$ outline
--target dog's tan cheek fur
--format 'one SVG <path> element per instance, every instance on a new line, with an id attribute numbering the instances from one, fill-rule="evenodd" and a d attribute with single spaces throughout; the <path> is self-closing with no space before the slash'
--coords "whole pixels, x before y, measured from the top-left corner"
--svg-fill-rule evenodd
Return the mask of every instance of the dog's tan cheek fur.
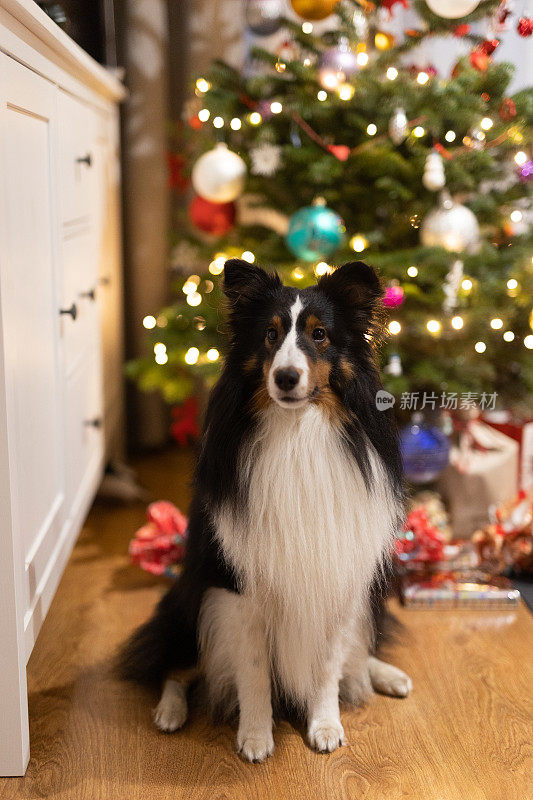
<path id="1" fill-rule="evenodd" d="M 329 361 L 320 358 L 314 363 L 310 363 L 309 368 L 309 384 L 313 389 L 317 387 L 319 391 L 317 397 L 312 399 L 312 402 L 319 406 L 323 412 L 334 424 L 339 425 L 343 422 L 346 416 L 346 412 L 340 400 L 330 386 L 331 365 Z"/>

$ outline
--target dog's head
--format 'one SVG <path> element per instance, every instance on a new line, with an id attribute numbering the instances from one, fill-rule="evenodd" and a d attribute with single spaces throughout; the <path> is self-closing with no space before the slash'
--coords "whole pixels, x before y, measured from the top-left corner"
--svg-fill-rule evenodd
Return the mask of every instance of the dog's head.
<path id="1" fill-rule="evenodd" d="M 232 344 L 229 360 L 232 366 L 257 382 L 254 399 L 258 407 L 274 402 L 284 408 L 295 408 L 311 402 L 334 408 L 346 384 L 357 379 L 358 371 L 368 369 L 372 360 L 372 339 L 382 292 L 381 284 L 374 270 L 362 262 L 348 263 L 318 281 L 316 285 L 301 290 L 283 285 L 277 276 L 239 259 L 231 259 L 225 263 L 224 290 L 230 302 L 230 320 Z"/>

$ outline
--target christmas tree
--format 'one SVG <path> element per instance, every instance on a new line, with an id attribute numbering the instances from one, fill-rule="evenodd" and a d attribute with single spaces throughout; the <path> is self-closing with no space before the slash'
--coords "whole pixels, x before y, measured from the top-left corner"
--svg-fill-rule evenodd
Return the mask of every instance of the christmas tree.
<path id="1" fill-rule="evenodd" d="M 533 172 L 532 153 L 533 91 L 507 94 L 514 67 L 492 61 L 502 26 L 513 23 L 524 36 L 533 33 L 532 20 L 514 18 L 502 2 L 466 0 L 414 2 L 420 24 L 395 38 L 380 27 L 384 7 L 393 15 L 396 0 L 378 3 L 318 0 L 291 0 L 300 21 L 278 16 L 279 0 L 248 0 L 250 27 L 259 36 L 283 25 L 287 40 L 277 52 L 254 46 L 249 67 L 241 72 L 220 61 L 196 82 L 184 129 L 178 132 L 177 156 L 170 156 L 174 187 L 186 186 L 191 173 L 194 192 L 185 211 L 177 212 L 173 228 L 172 303 L 142 321 L 147 330 L 147 356 L 129 364 L 128 372 L 144 390 L 158 390 L 172 404 L 216 380 L 226 343 L 221 278 L 225 258 L 238 256 L 279 272 L 284 281 L 302 288 L 347 260 L 362 259 L 377 268 L 384 281 L 388 336 L 381 351 L 386 387 L 395 394 L 420 391 L 470 393 L 497 392 L 504 403 L 524 401 L 533 387 L 533 236 L 528 220 Z M 471 51 L 445 76 L 416 56 L 419 43 L 436 35 L 463 36 Z M 313 23 L 334 11 L 336 24 L 318 36 Z"/>

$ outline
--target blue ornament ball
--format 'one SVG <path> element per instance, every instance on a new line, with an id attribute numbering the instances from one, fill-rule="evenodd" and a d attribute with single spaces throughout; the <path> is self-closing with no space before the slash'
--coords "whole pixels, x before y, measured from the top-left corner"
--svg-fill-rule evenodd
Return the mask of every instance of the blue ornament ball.
<path id="1" fill-rule="evenodd" d="M 290 219 L 288 232 L 286 236 L 286 244 L 295 256 L 306 261 L 314 261 L 328 256 L 342 245 L 345 233 L 344 223 L 337 213 L 325 207 L 317 205 L 305 207 L 298 210 Z"/>
<path id="2" fill-rule="evenodd" d="M 445 434 L 437 427 L 426 425 L 422 422 L 414 421 L 400 431 L 400 446 L 404 470 L 407 479 L 413 483 L 420 484 L 431 482 L 437 478 L 447 465 L 449 460 L 450 444 Z"/>

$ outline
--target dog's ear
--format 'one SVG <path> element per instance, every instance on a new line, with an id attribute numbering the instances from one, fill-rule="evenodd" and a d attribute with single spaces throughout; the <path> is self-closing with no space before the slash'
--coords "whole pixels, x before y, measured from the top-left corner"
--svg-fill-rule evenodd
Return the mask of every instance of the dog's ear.
<path id="1" fill-rule="evenodd" d="M 344 309 L 345 313 L 360 327 L 369 326 L 374 323 L 381 307 L 380 301 L 384 293 L 381 282 L 373 268 L 361 261 L 347 262 L 332 273 L 321 278 L 318 283 L 319 289 Z"/>
<path id="2" fill-rule="evenodd" d="M 260 299 L 268 291 L 281 286 L 281 282 L 277 274 L 269 274 L 264 270 L 244 260 L 238 259 L 230 259 L 225 262 L 224 271 L 224 292 L 232 304 L 236 304 L 242 301 Z"/>

